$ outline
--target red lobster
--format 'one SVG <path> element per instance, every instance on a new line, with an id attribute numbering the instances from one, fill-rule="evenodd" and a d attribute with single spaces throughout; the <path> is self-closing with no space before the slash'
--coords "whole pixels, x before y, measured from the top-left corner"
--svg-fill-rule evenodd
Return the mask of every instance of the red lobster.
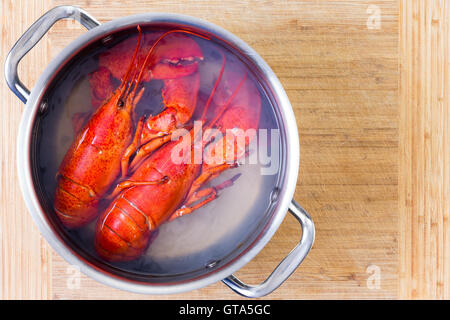
<path id="1" fill-rule="evenodd" d="M 141 81 L 145 83 L 155 79 L 164 81 L 162 95 L 164 104 L 176 118 L 178 124 L 183 124 L 192 116 L 192 112 L 195 107 L 197 95 L 191 93 L 198 89 L 200 78 L 198 72 L 198 62 L 204 59 L 201 49 L 195 41 L 184 34 L 175 31 L 166 33 L 155 38 L 158 33 L 145 34 L 142 40 L 141 48 L 136 57 L 136 64 L 141 65 L 146 58 L 146 52 L 153 50 L 151 59 L 144 69 Z M 114 89 L 113 79 L 123 79 L 131 60 L 130 51 L 136 41 L 135 36 L 121 42 L 99 55 L 99 68 L 88 75 L 91 88 L 91 105 L 96 110 L 110 96 Z M 72 119 L 74 131 L 78 133 L 90 112 L 75 113 Z M 154 45 L 159 42 L 158 46 Z"/>
<path id="2" fill-rule="evenodd" d="M 142 47 L 144 51 L 153 51 L 148 64 L 142 68 L 146 69 L 141 80 L 147 82 L 154 79 L 163 81 L 162 97 L 165 109 L 157 115 L 148 117 L 144 124 L 144 118 L 141 118 L 138 124 L 133 147 L 128 150 L 122 161 L 122 177 L 127 171 L 128 159 L 137 151 L 134 162 L 138 161 L 169 140 L 173 131 L 188 122 L 191 118 L 195 109 L 200 83 L 200 75 L 198 71 L 198 62 L 204 59 L 202 51 L 197 42 L 177 30 L 173 30 L 164 33 L 155 39 L 155 33 L 145 35 Z M 127 39 L 99 56 L 99 69 L 91 74 L 89 78 L 92 90 L 92 104 L 95 108 L 101 100 L 111 92 L 112 84 L 111 77 L 121 79 L 125 73 L 124 63 L 130 59 L 128 54 L 132 39 Z M 73 119 L 75 128 L 80 121 L 80 114 L 76 114 Z M 142 61 L 147 57 L 138 53 L 136 61 Z M 207 39 L 206 37 L 196 34 L 196 36 Z M 192 33 L 187 31 L 181 31 L 185 33 Z"/>
<path id="3" fill-rule="evenodd" d="M 174 162 L 171 157 L 174 151 L 178 150 L 186 137 L 193 141 L 197 138 L 192 130 L 181 139 L 166 144 L 154 152 L 140 164 L 129 179 L 119 184 L 114 192 L 115 198 L 99 218 L 96 225 L 95 246 L 97 253 L 106 260 L 113 261 L 129 261 L 140 257 L 149 244 L 150 235 L 164 222 L 192 212 L 216 198 L 219 190 L 229 186 L 233 183 L 233 178 L 215 187 L 202 188 L 207 182 L 216 177 L 223 171 L 237 166 L 237 159 L 244 154 L 239 152 L 233 152 L 235 160 L 231 162 L 207 163 L 193 163 L 192 158 L 195 153 L 194 144 L 190 143 L 186 148 L 192 152 L 186 152 L 191 161 Z M 202 123 L 206 122 L 206 114 L 217 88 L 216 104 L 214 118 L 209 121 L 207 128 L 216 128 L 223 133 L 228 129 L 233 129 L 237 124 L 244 130 L 251 128 L 256 129 L 259 123 L 261 100 L 259 93 L 252 81 L 240 73 L 241 82 L 236 73 L 228 72 L 223 73 L 225 64 L 224 58 L 220 74 L 205 106 L 201 119 Z M 203 147 L 213 142 L 209 137 L 204 137 L 201 143 Z M 227 139 L 223 145 L 225 150 L 232 150 Z M 165 179 L 163 184 L 154 183 Z M 213 141 L 214 144 L 219 142 L 224 140 Z M 229 154 L 225 157 L 230 158 Z"/>
<path id="4" fill-rule="evenodd" d="M 127 170 L 129 157 L 138 145 L 138 139 L 133 137 L 134 131 L 142 131 L 143 118 L 135 130 L 133 120 L 135 107 L 143 93 L 143 88 L 137 92 L 139 84 L 143 77 L 148 75 L 145 71 L 146 67 L 154 73 L 168 78 L 171 71 L 177 78 L 177 73 L 186 74 L 197 70 L 197 61 L 193 61 L 192 65 L 179 65 L 175 64 L 167 65 L 166 58 L 182 51 L 176 50 L 177 46 L 171 43 L 164 43 L 165 36 L 177 32 L 192 33 L 184 30 L 174 30 L 167 32 L 157 40 L 149 51 L 139 71 L 135 66 L 141 39 L 141 30 L 138 26 L 139 35 L 136 47 L 120 85 L 112 94 L 110 98 L 100 106 L 80 131 L 65 156 L 59 168 L 57 175 L 57 185 L 54 201 L 55 212 L 65 226 L 71 228 L 81 227 L 91 221 L 98 213 L 99 202 L 105 195 L 120 173 L 125 174 Z M 179 98 L 181 102 L 179 112 L 183 114 L 191 114 L 197 100 L 189 95 L 197 96 L 198 86 L 194 80 L 190 87 L 184 78 L 179 83 L 175 80 L 168 85 L 170 89 L 165 100 L 174 102 Z M 153 139 L 152 147 L 156 148 L 166 141 L 163 139 Z M 193 55 L 198 56 L 198 44 L 194 51 Z M 195 41 L 185 36 L 190 44 Z M 164 180 L 152 182 L 156 184 L 164 182 Z M 149 118 L 147 123 L 152 123 L 153 118 Z M 191 76 L 197 78 L 198 74 Z M 163 46 L 157 46 L 160 42 Z M 164 48 L 165 44 L 169 47 Z"/>

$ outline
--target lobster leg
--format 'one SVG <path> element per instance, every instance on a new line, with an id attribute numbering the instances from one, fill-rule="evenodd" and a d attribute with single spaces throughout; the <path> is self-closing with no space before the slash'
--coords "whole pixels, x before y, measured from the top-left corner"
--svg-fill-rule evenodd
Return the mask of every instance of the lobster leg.
<path id="1" fill-rule="evenodd" d="M 184 205 L 179 209 L 175 211 L 173 215 L 170 217 L 168 221 L 171 221 L 179 217 L 189 214 L 208 203 L 217 198 L 217 190 L 213 187 L 209 188 L 203 190 L 205 191 L 207 197 L 202 201 L 192 206 L 187 206 L 188 204 Z"/>
<path id="2" fill-rule="evenodd" d="M 198 178 L 193 182 L 191 189 L 187 197 L 188 198 L 189 198 L 195 194 L 201 187 L 201 186 L 205 184 L 209 181 L 215 178 L 220 175 L 220 173 L 228 169 L 238 167 L 239 165 L 236 161 L 235 163 L 228 164 L 230 163 L 225 163 L 214 167 L 210 167 L 208 168 L 200 174 Z"/>
<path id="3" fill-rule="evenodd" d="M 163 178 L 157 180 L 149 181 L 142 181 L 124 180 L 119 183 L 118 183 L 116 187 L 108 198 L 112 198 L 116 197 L 119 193 L 126 189 L 136 186 L 140 186 L 153 185 L 160 184 L 164 183 L 168 181 L 168 177 L 164 176 Z"/>
<path id="4" fill-rule="evenodd" d="M 168 142 L 172 140 L 172 134 L 168 134 L 154 139 L 141 146 L 132 161 L 130 166 L 132 170 L 138 167 L 138 166 L 144 158 L 150 154 L 161 146 Z"/>
<path id="5" fill-rule="evenodd" d="M 233 185 L 234 181 L 238 179 L 241 174 L 238 174 L 216 186 L 210 187 L 204 189 L 198 190 L 200 187 L 210 180 L 218 176 L 221 172 L 234 167 L 236 167 L 232 165 L 226 166 L 222 165 L 211 169 L 217 168 L 217 170 L 211 170 L 214 172 L 206 172 L 202 174 L 196 179 L 194 183 L 198 186 L 195 191 L 191 191 L 188 196 L 184 205 L 180 209 L 176 210 L 168 220 L 171 221 L 181 216 L 189 214 L 217 198 L 218 197 L 217 193 L 221 190 L 229 187 Z"/>
<path id="6" fill-rule="evenodd" d="M 123 179 L 128 171 L 129 165 L 129 160 L 131 156 L 135 153 L 140 143 L 140 137 L 142 130 L 144 124 L 145 118 L 143 115 L 139 120 L 138 125 L 137 123 L 135 135 L 132 142 L 131 143 L 127 148 L 121 160 L 121 173 Z"/>
<path id="7" fill-rule="evenodd" d="M 138 167 L 143 160 L 154 151 L 171 140 L 175 140 L 184 132 L 176 130 L 168 134 L 155 138 L 151 140 L 139 147 L 139 149 L 136 153 L 130 165 L 131 171 Z"/>

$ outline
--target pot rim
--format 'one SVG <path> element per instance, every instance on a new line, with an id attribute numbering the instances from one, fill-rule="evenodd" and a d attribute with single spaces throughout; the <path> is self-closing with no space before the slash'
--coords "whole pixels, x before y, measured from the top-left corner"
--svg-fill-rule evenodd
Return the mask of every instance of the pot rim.
<path id="1" fill-rule="evenodd" d="M 59 53 L 44 70 L 32 90 L 24 110 L 19 129 L 17 149 L 17 163 L 19 182 L 26 205 L 39 230 L 55 251 L 65 259 L 69 264 L 79 267 L 81 272 L 94 279 L 104 284 L 120 289 L 143 294 L 168 294 L 184 292 L 200 288 L 224 279 L 244 266 L 257 255 L 272 237 L 285 217 L 294 194 L 299 169 L 300 149 L 297 126 L 291 104 L 280 82 L 274 73 L 264 60 L 246 43 L 228 31 L 207 21 L 191 16 L 168 13 L 145 13 L 116 19 L 100 25 L 88 31 L 72 42 Z M 31 164 L 30 148 L 31 144 L 33 123 L 39 111 L 39 106 L 43 96 L 49 85 L 64 63 L 69 60 L 88 44 L 115 30 L 139 24 L 156 24 L 158 23 L 176 23 L 201 29 L 211 33 L 228 42 L 237 48 L 260 69 L 262 75 L 270 86 L 277 100 L 280 113 L 285 129 L 286 157 L 285 177 L 279 195 L 279 199 L 271 218 L 267 223 L 268 227 L 264 228 L 258 236 L 241 255 L 236 257 L 226 265 L 207 275 L 191 280 L 180 283 L 166 284 L 151 284 L 117 277 L 104 271 L 80 258 L 73 249 L 64 243 L 46 218 L 46 214 L 40 203 L 34 187 Z"/>

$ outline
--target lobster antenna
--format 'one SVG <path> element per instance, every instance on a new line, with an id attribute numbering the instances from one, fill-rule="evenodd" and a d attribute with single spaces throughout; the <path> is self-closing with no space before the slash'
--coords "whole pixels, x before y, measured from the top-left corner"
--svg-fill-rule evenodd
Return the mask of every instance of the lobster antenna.
<path id="1" fill-rule="evenodd" d="M 209 124 L 208 127 L 211 128 L 217 122 L 227 109 L 239 91 L 244 83 L 247 77 L 247 73 L 245 73 L 242 79 L 237 87 L 226 103 L 222 106 L 222 108 L 218 114 L 217 112 L 217 114 Z"/>
<path id="2" fill-rule="evenodd" d="M 245 73 L 242 79 L 232 94 L 227 101 L 222 107 L 220 111 L 212 120 L 207 126 L 206 129 L 212 128 L 216 122 L 217 122 L 227 109 L 241 88 L 244 83 L 247 76 L 247 73 Z M 208 141 L 211 136 L 207 137 L 203 137 L 203 141 Z M 197 135 L 196 137 L 195 135 L 194 140 L 197 139 Z"/>
<path id="3" fill-rule="evenodd" d="M 127 88 L 124 94 L 124 96 L 128 96 L 128 94 L 132 87 L 132 85 L 136 78 L 137 74 L 137 65 L 135 62 L 134 66 L 133 71 L 131 78 L 130 84 Z"/>
<path id="4" fill-rule="evenodd" d="M 128 79 L 129 77 L 137 55 L 141 40 L 141 29 L 139 25 L 137 27 L 139 33 L 138 38 L 137 44 L 131 61 L 125 75 L 119 88 L 119 89 L 121 92 L 121 98 L 123 95 L 124 91 L 128 85 Z"/>
<path id="5" fill-rule="evenodd" d="M 132 97 L 134 97 L 137 87 L 140 82 L 145 68 L 151 55 L 156 47 L 160 41 L 168 35 L 172 33 L 185 33 L 198 36 L 199 37 L 207 40 L 211 39 L 208 37 L 195 32 L 181 29 L 175 29 L 166 32 L 159 37 L 152 46 L 149 51 L 146 57 L 142 66 L 132 93 L 131 94 Z"/>
<path id="6" fill-rule="evenodd" d="M 221 80 L 224 70 L 226 61 L 225 56 L 223 53 L 224 52 L 221 52 L 222 56 L 222 64 L 218 78 L 217 78 L 214 86 L 205 105 L 203 112 L 200 118 L 203 122 L 205 120 L 206 114 L 211 103 L 212 99 L 219 84 Z"/>

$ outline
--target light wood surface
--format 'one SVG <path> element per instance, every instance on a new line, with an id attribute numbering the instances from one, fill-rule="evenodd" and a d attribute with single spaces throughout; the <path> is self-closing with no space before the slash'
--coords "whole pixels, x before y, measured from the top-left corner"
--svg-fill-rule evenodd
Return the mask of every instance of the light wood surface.
<path id="1" fill-rule="evenodd" d="M 401 36 L 400 67 L 401 73 L 399 115 L 399 133 L 401 144 L 399 144 L 399 220 L 400 268 L 399 273 L 399 295 L 406 298 L 434 298 L 438 297 L 450 299 L 450 135 L 449 127 L 450 113 L 450 75 L 449 70 L 450 52 L 449 48 L 450 38 L 450 1 L 403 1 L 401 9 Z"/>
<path id="2" fill-rule="evenodd" d="M 301 163 L 295 198 L 311 213 L 316 225 L 316 242 L 306 260 L 284 285 L 267 297 L 273 299 L 450 298 L 449 161 L 449 1 L 263 1 L 121 1 L 84 0 L 76 3 L 102 22 L 141 12 L 175 12 L 200 17 L 225 28 L 244 40 L 260 54 L 274 70 L 286 90 L 295 111 L 301 145 Z M 49 247 L 28 215 L 18 186 L 16 168 L 16 138 L 23 105 L 9 90 L 2 77 L 0 85 L 2 99 L 1 136 L 0 295 L 0 299 L 72 299 L 88 298 L 110 299 L 217 299 L 240 298 L 220 282 L 192 292 L 168 296 L 143 296 L 112 289 L 82 275 L 77 282 L 76 271 Z M 44 68 L 61 49 L 85 31 L 74 22 L 58 22 L 21 63 L 19 75 L 30 89 Z M 53 6 L 71 3 L 59 0 L 33 1 L 1 0 L 2 33 L 1 62 L 13 44 L 36 19 Z M 298 241 L 299 233 L 296 220 L 288 215 L 272 240 L 255 259 L 236 274 L 247 282 L 256 284 L 265 278 Z"/>

